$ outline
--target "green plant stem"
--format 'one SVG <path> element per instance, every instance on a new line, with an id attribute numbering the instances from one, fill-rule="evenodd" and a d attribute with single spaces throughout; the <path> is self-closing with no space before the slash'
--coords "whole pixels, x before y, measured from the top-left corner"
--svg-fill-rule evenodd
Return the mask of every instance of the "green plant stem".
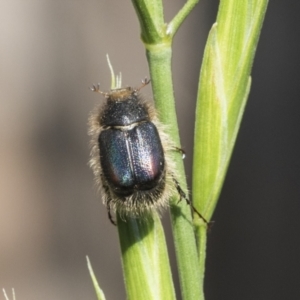
<path id="1" fill-rule="evenodd" d="M 202 292 L 201 299 L 204 299 L 204 293 L 203 289 L 204 283 L 205 265 L 206 257 L 207 233 L 208 235 L 207 228 L 204 226 L 196 226 L 195 229 L 195 231 L 198 243 L 198 253 L 199 261 L 200 279 L 200 283 L 202 287 Z"/>
<path id="2" fill-rule="evenodd" d="M 181 25 L 193 9 L 199 1 L 200 0 L 188 0 L 182 8 L 172 20 L 169 24 L 168 26 L 167 33 L 173 36 L 177 31 Z"/>
<path id="3" fill-rule="evenodd" d="M 198 259 L 197 255 L 197 251 L 190 209 L 184 200 L 178 204 L 179 198 L 175 196 L 170 201 L 171 216 L 175 247 L 182 293 L 183 299 L 201 299 L 201 286 L 199 285 L 201 276 L 197 264 Z M 174 142 L 180 147 L 180 142 L 175 107 L 171 71 L 171 45 L 167 41 L 165 44 L 161 44 L 157 47 L 147 47 L 147 55 L 153 87 L 154 97 L 161 122 L 168 126 L 168 132 Z M 180 154 L 174 151 L 173 158 L 176 164 L 176 178 L 183 189 L 186 189 L 186 183 L 183 162 Z"/>

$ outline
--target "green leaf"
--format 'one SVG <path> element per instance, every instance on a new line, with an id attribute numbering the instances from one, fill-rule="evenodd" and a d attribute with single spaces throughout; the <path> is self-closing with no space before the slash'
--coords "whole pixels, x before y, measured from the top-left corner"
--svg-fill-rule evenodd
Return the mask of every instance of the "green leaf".
<path id="1" fill-rule="evenodd" d="M 196 111 L 193 176 L 193 199 L 195 207 L 209 220 L 213 214 L 224 180 L 243 114 L 250 89 L 251 81 L 250 75 L 254 57 L 268 1 L 264 0 L 221 0 L 217 20 L 210 32 L 206 47 L 201 70 Z M 199 248 L 199 255 L 205 256 L 205 250 L 202 241 L 206 239 L 206 232 L 197 227 L 197 232 Z M 202 256 L 199 267 L 204 271 L 204 260 Z M 199 222 L 199 226 L 204 225 Z"/>
<path id="2" fill-rule="evenodd" d="M 250 87 L 250 73 L 264 15 L 267 5 L 267 1 L 244 0 L 246 1 L 221 1 L 217 20 L 210 32 L 206 48 L 201 71 L 196 112 L 195 145 L 194 159 L 193 186 L 194 203 L 205 216 L 210 219 L 216 204 L 224 179 L 244 110 Z"/>

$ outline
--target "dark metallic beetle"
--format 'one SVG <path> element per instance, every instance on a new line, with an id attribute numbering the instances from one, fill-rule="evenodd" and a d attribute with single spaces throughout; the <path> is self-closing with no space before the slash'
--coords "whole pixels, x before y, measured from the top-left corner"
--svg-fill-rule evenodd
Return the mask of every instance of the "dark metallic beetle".
<path id="1" fill-rule="evenodd" d="M 92 137 L 92 148 L 90 164 L 93 169 L 97 183 L 100 188 L 104 203 L 107 207 L 110 221 L 114 222 L 110 211 L 118 211 L 121 215 L 127 215 L 138 217 L 155 209 L 160 209 L 166 207 L 170 196 L 177 192 L 190 203 L 174 177 L 174 167 L 169 155 L 170 151 L 177 149 L 165 132 L 164 127 L 159 121 L 154 106 L 149 102 L 143 100 L 139 94 L 139 90 L 150 82 L 147 78 L 140 88 L 134 89 L 130 87 L 113 89 L 107 93 L 100 91 L 99 86 L 93 86 L 92 90 L 105 95 L 106 101 L 92 112 L 89 121 L 89 133 Z"/>

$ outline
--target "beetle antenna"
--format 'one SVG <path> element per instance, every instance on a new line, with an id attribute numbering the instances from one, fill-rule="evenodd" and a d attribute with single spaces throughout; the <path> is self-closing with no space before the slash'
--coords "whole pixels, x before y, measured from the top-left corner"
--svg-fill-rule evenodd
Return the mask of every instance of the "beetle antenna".
<path id="1" fill-rule="evenodd" d="M 148 79 L 146 76 L 143 81 L 142 79 L 142 84 L 138 89 L 137 87 L 136 91 L 140 91 L 140 90 L 151 82 L 151 79 Z"/>
<path id="2" fill-rule="evenodd" d="M 93 84 L 91 88 L 90 86 L 90 89 L 91 91 L 99 93 L 105 96 L 106 97 L 108 93 L 104 92 L 100 90 L 100 83 L 96 84 L 98 85 Z"/>

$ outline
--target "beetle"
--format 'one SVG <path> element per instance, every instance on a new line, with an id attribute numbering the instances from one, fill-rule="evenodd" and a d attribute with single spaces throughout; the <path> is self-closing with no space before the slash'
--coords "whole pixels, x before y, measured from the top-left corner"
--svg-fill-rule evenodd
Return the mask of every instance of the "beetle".
<path id="1" fill-rule="evenodd" d="M 178 150 L 166 132 L 166 128 L 158 119 L 157 113 L 153 104 L 143 99 L 140 93 L 141 89 L 151 81 L 146 78 L 139 88 L 128 87 L 111 89 L 110 92 L 101 92 L 99 83 L 90 89 L 105 96 L 105 101 L 92 112 L 89 119 L 89 134 L 91 138 L 91 154 L 90 165 L 93 171 L 104 202 L 107 208 L 110 221 L 115 224 L 111 212 L 118 212 L 121 216 L 128 215 L 134 217 L 144 216 L 155 210 L 159 211 L 168 206 L 169 198 L 177 192 L 181 198 L 185 199 L 202 219 L 206 221 L 194 208 L 186 196 L 187 192 L 182 190 L 175 177 L 175 167 L 170 155 L 171 151 Z"/>

